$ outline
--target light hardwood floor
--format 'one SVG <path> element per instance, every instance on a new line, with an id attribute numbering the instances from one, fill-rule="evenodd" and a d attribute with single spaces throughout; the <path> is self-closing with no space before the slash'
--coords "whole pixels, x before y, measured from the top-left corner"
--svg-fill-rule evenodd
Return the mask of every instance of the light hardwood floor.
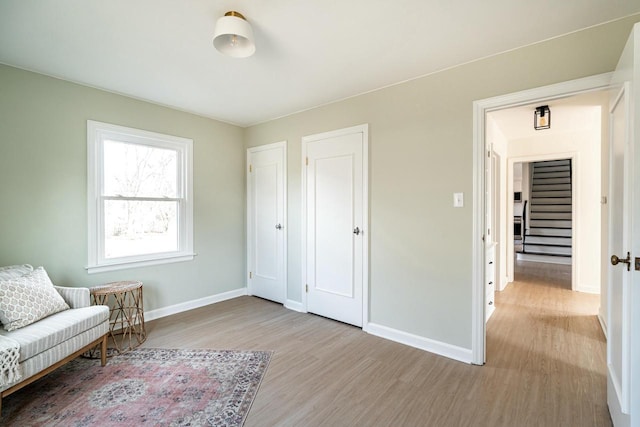
<path id="1" fill-rule="evenodd" d="M 539 269 L 524 268 L 517 276 L 518 281 L 496 296 L 496 311 L 488 323 L 487 364 L 483 367 L 468 365 L 366 334 L 360 329 L 317 316 L 293 312 L 277 304 L 252 297 L 243 297 L 147 323 L 148 338 L 144 347 L 163 347 L 274 350 L 274 356 L 244 426 L 510 426 L 611 426 L 606 403 L 605 340 L 597 320 L 598 296 L 570 292 L 565 282 L 549 280 L 563 276 L 563 271 L 540 274 Z"/>

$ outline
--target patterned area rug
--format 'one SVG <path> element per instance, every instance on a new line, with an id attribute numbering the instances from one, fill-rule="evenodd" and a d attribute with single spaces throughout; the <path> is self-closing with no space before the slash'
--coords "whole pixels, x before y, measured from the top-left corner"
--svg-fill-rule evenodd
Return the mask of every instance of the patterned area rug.
<path id="1" fill-rule="evenodd" d="M 164 349 L 137 349 L 108 360 L 106 367 L 100 367 L 99 360 L 78 358 L 32 384 L 3 399 L 1 424 L 20 426 L 187 426 L 242 426 L 271 359 L 271 352 L 261 351 L 170 350 Z"/>

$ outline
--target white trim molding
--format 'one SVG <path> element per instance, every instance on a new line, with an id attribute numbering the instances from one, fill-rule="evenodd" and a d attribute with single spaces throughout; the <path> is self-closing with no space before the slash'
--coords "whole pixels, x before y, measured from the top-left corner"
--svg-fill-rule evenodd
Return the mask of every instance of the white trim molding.
<path id="1" fill-rule="evenodd" d="M 302 303 L 288 299 L 287 299 L 284 305 L 284 307 L 290 310 L 302 313 L 306 313 L 306 311 L 305 311 Z"/>
<path id="2" fill-rule="evenodd" d="M 370 334 L 432 353 L 458 361 L 470 364 L 472 363 L 472 350 L 456 346 L 409 333 L 374 323 L 368 323 L 365 331 Z"/>
<path id="3" fill-rule="evenodd" d="M 606 340 L 607 338 L 608 340 L 606 323 L 603 318 L 601 313 L 598 313 L 597 317 L 602 330 Z"/>
<path id="4" fill-rule="evenodd" d="M 194 260 L 193 240 L 193 139 L 186 138 L 95 121 L 87 119 L 87 166 L 88 262 L 86 268 L 89 274 L 129 268 Z M 105 205 L 109 201 L 146 203 L 155 202 L 175 202 L 177 206 L 175 225 L 177 236 L 176 247 L 163 252 L 154 252 L 144 248 L 133 254 L 119 253 L 107 254 L 107 226 L 108 220 Z M 117 194 L 120 190 L 108 189 L 106 176 L 108 168 L 105 164 L 108 160 L 105 147 L 115 142 L 132 146 L 175 152 L 175 191 L 158 194 L 144 191 L 140 194 Z M 112 171 L 113 174 L 125 174 L 125 171 Z"/>
<path id="5" fill-rule="evenodd" d="M 486 330 L 484 310 L 484 250 L 483 233 L 485 229 L 485 203 L 484 199 L 485 189 L 484 163 L 486 146 L 485 123 L 486 114 L 491 111 L 561 98 L 582 93 L 611 88 L 613 72 L 598 75 L 490 98 L 473 101 L 473 215 L 472 240 L 472 364 L 484 365 L 486 354 Z"/>
<path id="6" fill-rule="evenodd" d="M 234 290 L 184 302 L 152 310 L 145 312 L 145 320 L 149 321 L 198 308 L 224 301 L 247 295 L 247 287 Z"/>

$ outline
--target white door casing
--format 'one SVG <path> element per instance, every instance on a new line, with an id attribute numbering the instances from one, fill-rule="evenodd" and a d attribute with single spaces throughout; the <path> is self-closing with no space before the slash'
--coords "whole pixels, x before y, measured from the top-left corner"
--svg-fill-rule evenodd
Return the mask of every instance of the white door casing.
<path id="1" fill-rule="evenodd" d="M 303 301 L 306 311 L 358 326 L 364 326 L 368 318 L 368 193 L 367 189 L 368 171 L 368 125 L 363 125 L 331 132 L 303 137 Z"/>
<path id="2" fill-rule="evenodd" d="M 543 103 L 555 99 L 587 92 L 611 88 L 612 72 L 593 76 L 482 100 L 474 101 L 473 106 L 474 146 L 473 179 L 473 208 L 474 212 L 472 226 L 472 269 L 473 273 L 472 282 L 472 354 L 470 362 L 481 366 L 485 361 L 485 345 L 486 341 L 484 304 L 485 294 L 485 271 L 484 267 L 485 251 L 485 243 L 483 239 L 486 231 L 485 218 L 486 211 L 485 200 L 485 160 L 487 156 L 488 144 L 486 140 L 485 127 L 486 114 L 495 110 L 536 103 Z M 507 229 L 507 241 L 511 238 Z"/>
<path id="3" fill-rule="evenodd" d="M 286 290 L 287 286 L 286 273 L 287 224 L 286 217 L 286 141 L 247 149 L 247 263 L 249 271 L 247 281 L 249 294 L 285 304 L 286 299 Z"/>

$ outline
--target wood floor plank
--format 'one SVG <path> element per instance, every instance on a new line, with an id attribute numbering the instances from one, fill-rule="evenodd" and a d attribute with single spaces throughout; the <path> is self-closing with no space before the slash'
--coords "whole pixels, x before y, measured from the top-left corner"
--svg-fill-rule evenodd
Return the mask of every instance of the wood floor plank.
<path id="1" fill-rule="evenodd" d="M 273 358 L 246 422 L 246 426 L 386 426 L 611 426 L 606 400 L 605 340 L 596 317 L 599 297 L 570 291 L 570 271 L 562 266 L 542 267 L 518 261 L 516 281 L 496 296 L 496 310 L 487 326 L 487 363 L 483 367 L 468 365 L 370 335 L 357 328 L 317 316 L 290 311 L 277 304 L 254 297 L 242 297 L 147 323 L 148 338 L 143 347 L 160 347 L 274 350 Z"/>

